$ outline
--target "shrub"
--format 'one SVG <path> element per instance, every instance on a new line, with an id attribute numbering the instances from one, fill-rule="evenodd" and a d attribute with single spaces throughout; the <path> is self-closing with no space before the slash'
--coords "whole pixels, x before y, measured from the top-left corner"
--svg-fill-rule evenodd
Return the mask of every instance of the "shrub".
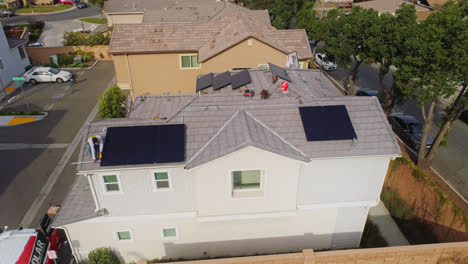
<path id="1" fill-rule="evenodd" d="M 99 114 L 100 118 L 121 118 L 125 117 L 127 112 L 125 102 L 126 104 L 126 96 L 116 84 L 108 89 L 104 94 L 105 95 L 99 97 Z"/>
<path id="2" fill-rule="evenodd" d="M 26 8 L 31 8 L 31 4 L 28 2 L 26 2 L 25 7 Z"/>
<path id="3" fill-rule="evenodd" d="M 118 258 L 112 251 L 110 248 L 101 248 L 91 251 L 88 255 L 88 264 L 120 264 L 120 260 Z"/>
<path id="4" fill-rule="evenodd" d="M 58 56 L 58 62 L 60 66 L 62 66 L 69 65 L 74 63 L 73 58 L 74 60 L 74 55 L 73 53 L 70 53 L 66 54 L 57 54 Z"/>
<path id="5" fill-rule="evenodd" d="M 103 53 L 100 53 L 99 55 L 101 59 L 105 59 L 103 58 L 105 57 Z"/>
<path id="6" fill-rule="evenodd" d="M 81 46 L 79 45 L 86 46 L 107 45 L 109 45 L 111 37 L 110 34 L 99 33 L 86 37 L 89 35 L 79 32 L 65 32 L 64 35 L 64 46 Z"/>

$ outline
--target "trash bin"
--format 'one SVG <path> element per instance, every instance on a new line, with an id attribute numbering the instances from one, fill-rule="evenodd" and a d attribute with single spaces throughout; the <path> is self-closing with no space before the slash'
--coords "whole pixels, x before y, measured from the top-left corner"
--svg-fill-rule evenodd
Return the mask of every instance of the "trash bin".
<path id="1" fill-rule="evenodd" d="M 56 55 L 52 55 L 54 56 L 49 56 L 49 59 L 51 66 L 55 66 L 53 65 L 57 66 L 59 65 L 58 60 L 58 56 Z"/>

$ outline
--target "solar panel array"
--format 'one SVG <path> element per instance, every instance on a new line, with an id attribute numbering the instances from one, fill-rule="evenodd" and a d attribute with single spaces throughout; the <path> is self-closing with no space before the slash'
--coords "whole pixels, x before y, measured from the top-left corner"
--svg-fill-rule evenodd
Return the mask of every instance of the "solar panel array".
<path id="1" fill-rule="evenodd" d="M 354 128 L 349 117 L 347 109 L 344 105 L 333 105 L 329 106 L 319 106 L 299 107 L 299 110 L 307 140 L 308 141 L 318 141 L 341 140 L 348 140 L 357 138 Z"/>
<path id="2" fill-rule="evenodd" d="M 247 70 L 243 70 L 233 75 L 231 75 L 231 81 L 232 81 L 231 85 L 233 90 L 250 83 L 252 81 L 249 73 Z"/>
<path id="3" fill-rule="evenodd" d="M 213 89 L 216 90 L 220 89 L 226 86 L 231 84 L 231 76 L 229 71 L 226 71 L 214 77 L 213 82 Z"/>
<path id="4" fill-rule="evenodd" d="M 185 159 L 185 126 L 182 124 L 174 125 L 158 125 L 144 126 L 122 127 L 111 127 L 107 129 L 101 163 L 101 166 L 109 166 L 130 165 L 143 164 L 162 163 L 183 162 Z"/>
<path id="5" fill-rule="evenodd" d="M 196 90 L 197 92 L 201 90 L 205 89 L 213 85 L 213 73 L 210 73 L 198 78 L 197 79 L 196 86 Z"/>
<path id="6" fill-rule="evenodd" d="M 275 75 L 280 78 L 290 82 L 292 82 L 292 81 L 288 74 L 284 68 L 278 66 L 271 63 L 267 63 L 269 64 L 269 68 L 273 75 Z"/>

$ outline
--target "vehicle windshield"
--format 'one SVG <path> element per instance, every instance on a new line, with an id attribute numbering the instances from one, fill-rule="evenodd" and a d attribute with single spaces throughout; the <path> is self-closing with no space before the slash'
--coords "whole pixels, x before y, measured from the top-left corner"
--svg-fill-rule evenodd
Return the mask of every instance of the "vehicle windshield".
<path id="1" fill-rule="evenodd" d="M 415 123 L 411 123 L 407 126 L 409 126 L 409 130 L 410 134 L 422 134 L 422 125 L 420 124 Z"/>
<path id="2" fill-rule="evenodd" d="M 53 68 L 52 68 L 48 71 L 53 74 L 57 74 L 61 71 L 60 70 Z"/>

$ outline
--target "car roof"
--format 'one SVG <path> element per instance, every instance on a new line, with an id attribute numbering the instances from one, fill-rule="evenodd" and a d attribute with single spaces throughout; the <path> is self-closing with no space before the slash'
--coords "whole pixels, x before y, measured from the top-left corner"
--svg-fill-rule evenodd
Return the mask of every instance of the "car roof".
<path id="1" fill-rule="evenodd" d="M 47 71 L 51 68 L 49 67 L 38 67 L 33 70 L 37 71 L 38 70 L 43 71 Z"/>
<path id="2" fill-rule="evenodd" d="M 416 119 L 412 116 L 408 115 L 393 115 L 393 116 L 398 118 L 405 122 L 406 123 L 420 123 L 418 124 L 422 123 Z"/>

